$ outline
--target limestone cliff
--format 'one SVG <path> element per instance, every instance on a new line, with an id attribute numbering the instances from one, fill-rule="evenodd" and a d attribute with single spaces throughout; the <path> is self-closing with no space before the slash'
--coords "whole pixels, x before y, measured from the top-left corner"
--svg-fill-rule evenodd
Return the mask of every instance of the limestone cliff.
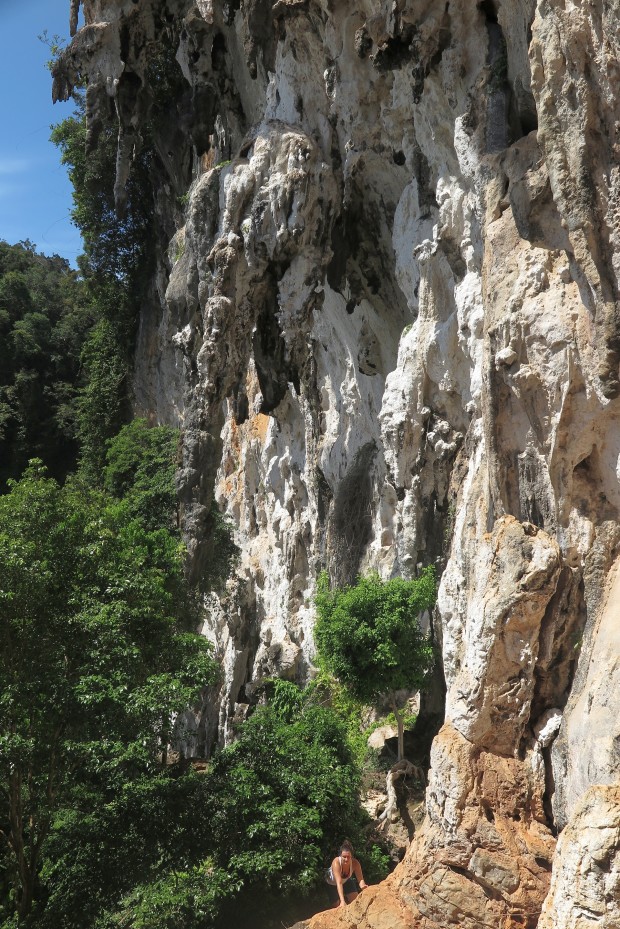
<path id="1" fill-rule="evenodd" d="M 55 70 L 55 94 L 64 97 L 80 75 L 88 78 L 89 139 L 112 100 L 119 118 L 118 203 L 152 99 L 149 64 L 166 47 L 185 79 L 156 142 L 162 169 L 154 178 L 154 221 L 170 241 L 141 317 L 135 371 L 135 406 L 156 420 L 182 426 L 185 452 L 178 484 L 196 577 L 205 567 L 212 500 L 231 518 L 241 558 L 225 592 L 205 603 L 205 629 L 224 660 L 227 676 L 216 706 L 194 722 L 199 750 L 221 738 L 262 677 L 275 672 L 303 681 L 312 662 L 312 591 L 322 565 L 341 583 L 367 568 L 411 577 L 420 563 L 438 562 L 442 574 L 433 631 L 441 647 L 446 686 L 444 723 L 433 742 L 425 824 L 395 874 L 344 912 L 315 917 L 312 927 L 546 927 L 620 927 L 620 522 L 620 304 L 620 1 L 608 0 L 83 0 L 84 22 Z M 74 32 L 80 0 L 71 0 Z"/>

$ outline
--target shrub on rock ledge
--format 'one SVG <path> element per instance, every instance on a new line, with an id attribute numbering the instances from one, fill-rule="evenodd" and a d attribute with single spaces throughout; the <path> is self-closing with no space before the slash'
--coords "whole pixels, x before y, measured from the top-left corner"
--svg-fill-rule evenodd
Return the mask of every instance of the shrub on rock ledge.
<path id="1" fill-rule="evenodd" d="M 376 573 L 360 578 L 356 584 L 339 589 L 330 590 L 327 575 L 324 571 L 319 579 L 316 601 L 318 617 L 314 632 L 319 659 L 358 699 L 370 705 L 383 695 L 389 696 L 398 724 L 398 760 L 403 758 L 403 708 L 398 706 L 396 692 L 400 690 L 420 690 L 427 685 L 433 666 L 433 650 L 429 638 L 423 634 L 419 622 L 420 615 L 434 605 L 436 593 L 435 575 L 432 567 L 427 567 L 418 578 L 410 581 L 399 578 L 384 582 Z"/>

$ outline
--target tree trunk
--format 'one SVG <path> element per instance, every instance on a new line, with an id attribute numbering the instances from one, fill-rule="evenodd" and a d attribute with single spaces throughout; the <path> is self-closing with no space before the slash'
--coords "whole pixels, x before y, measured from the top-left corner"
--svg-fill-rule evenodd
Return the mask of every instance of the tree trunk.
<path id="1" fill-rule="evenodd" d="M 398 739 L 397 758 L 397 762 L 404 760 L 404 709 L 398 709 L 396 702 L 395 695 L 392 695 L 392 707 L 396 719 Z"/>
<path id="2" fill-rule="evenodd" d="M 24 922 L 29 915 L 32 908 L 34 897 L 34 892 L 35 872 L 29 872 L 21 875 L 21 894 L 17 908 L 20 926 Z"/>

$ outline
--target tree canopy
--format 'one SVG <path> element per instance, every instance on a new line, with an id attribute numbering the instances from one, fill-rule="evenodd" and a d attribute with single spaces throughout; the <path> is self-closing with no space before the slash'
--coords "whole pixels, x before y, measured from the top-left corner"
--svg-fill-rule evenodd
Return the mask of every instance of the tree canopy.
<path id="1" fill-rule="evenodd" d="M 316 596 L 317 618 L 314 635 L 320 661 L 360 700 L 372 704 L 382 695 L 390 695 L 399 726 L 399 757 L 402 757 L 402 718 L 394 696 L 398 690 L 419 690 L 426 685 L 433 666 L 433 650 L 429 638 L 423 634 L 419 624 L 419 615 L 432 608 L 436 597 L 434 569 L 430 566 L 415 580 L 396 578 L 385 582 L 376 574 L 361 577 L 355 585 L 330 590 L 327 573 L 321 575 Z"/>
<path id="2" fill-rule="evenodd" d="M 0 241 L 0 492 L 4 491 L 8 478 L 18 478 L 31 457 L 42 457 L 53 476 L 62 479 L 75 467 L 78 451 L 78 397 L 85 384 L 81 363 L 82 348 L 94 321 L 86 300 L 83 282 L 65 259 L 55 256 L 50 258 L 38 253 L 28 241 L 13 245 Z"/>
<path id="3" fill-rule="evenodd" d="M 130 513 L 150 529 L 166 527 L 177 532 L 177 497 L 174 479 L 174 470 L 180 439 L 179 432 L 169 427 L 150 428 L 145 419 L 135 419 L 121 429 L 108 444 L 103 478 L 104 488 L 113 496 L 123 500 Z"/>
<path id="4" fill-rule="evenodd" d="M 97 790 L 116 788 L 130 773 L 154 771 L 165 754 L 175 716 L 196 700 L 202 687 L 214 681 L 215 667 L 208 642 L 188 629 L 192 614 L 184 590 L 179 542 L 165 529 L 150 530 L 129 513 L 125 504 L 70 480 L 63 486 L 45 476 L 40 463 L 34 462 L 0 501 L 0 790 L 9 810 L 8 825 L 3 827 L 18 912 L 24 916 L 31 908 L 41 854 L 57 810 L 80 784 L 97 785 Z"/>
<path id="5" fill-rule="evenodd" d="M 237 741 L 217 753 L 206 769 L 190 767 L 184 774 L 171 765 L 146 777 L 124 778 L 102 800 L 89 783 L 73 791 L 71 804 L 60 809 L 45 847 L 46 857 L 42 876 L 48 895 L 45 908 L 36 922 L 37 929 L 162 929 L 226 929 L 230 926 L 257 926 L 262 918 L 315 889 L 325 863 L 346 833 L 358 844 L 370 879 L 385 876 L 385 868 L 368 849 L 363 830 L 366 823 L 358 805 L 359 773 L 346 738 L 344 724 L 333 710 L 313 703 L 312 694 L 284 681 L 285 701 L 278 681 L 275 698 L 262 706 L 239 728 Z"/>
<path id="6" fill-rule="evenodd" d="M 364 818 L 359 806 L 360 772 L 343 721 L 312 686 L 303 691 L 289 682 L 273 682 L 273 696 L 238 729 L 236 742 L 216 753 L 206 769 L 172 761 L 167 750 L 185 710 L 217 676 L 209 644 L 191 631 L 196 620 L 181 568 L 181 546 L 174 530 L 149 525 L 149 500 L 158 521 L 169 521 L 171 464 L 177 437 L 172 430 L 151 430 L 139 422 L 125 428 L 109 446 L 105 490 L 93 489 L 76 477 L 61 485 L 47 476 L 40 462 L 34 462 L 0 499 L 0 787 L 6 818 L 0 829 L 4 846 L 0 861 L 0 926 L 58 929 L 217 929 L 249 921 L 312 891 L 341 836 L 348 835 L 360 846 L 370 876 L 376 854 L 364 849 Z M 374 876 L 386 874 L 381 864 Z"/>

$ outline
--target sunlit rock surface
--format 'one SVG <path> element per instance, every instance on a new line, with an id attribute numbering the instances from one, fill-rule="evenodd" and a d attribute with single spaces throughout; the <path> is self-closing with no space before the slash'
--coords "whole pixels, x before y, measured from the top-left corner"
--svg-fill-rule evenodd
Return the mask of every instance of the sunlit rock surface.
<path id="1" fill-rule="evenodd" d="M 134 389 L 136 410 L 183 428 L 184 455 L 178 483 L 195 578 L 209 564 L 212 501 L 230 518 L 239 555 L 228 586 L 206 600 L 204 630 L 214 641 L 226 667 L 223 689 L 195 720 L 195 752 L 230 737 L 231 720 L 244 714 L 261 680 L 275 673 L 303 682 L 312 665 L 313 590 L 322 566 L 341 584 L 365 569 L 413 577 L 419 564 L 436 563 L 442 575 L 433 629 L 441 648 L 446 687 L 445 720 L 431 750 L 426 822 L 395 874 L 346 910 L 314 917 L 313 929 L 345 926 L 379 929 L 468 927 L 618 927 L 620 823 L 619 411 L 620 131 L 619 0 L 337 0 L 110 0 L 83 2 L 86 22 L 55 69 L 55 95 L 65 97 L 79 75 L 88 75 L 89 143 L 112 104 L 120 123 L 116 197 L 122 211 L 124 184 L 155 93 L 153 63 L 166 47 L 184 79 L 155 143 L 161 164 L 154 186 L 154 222 L 165 242 L 138 336 Z"/>

